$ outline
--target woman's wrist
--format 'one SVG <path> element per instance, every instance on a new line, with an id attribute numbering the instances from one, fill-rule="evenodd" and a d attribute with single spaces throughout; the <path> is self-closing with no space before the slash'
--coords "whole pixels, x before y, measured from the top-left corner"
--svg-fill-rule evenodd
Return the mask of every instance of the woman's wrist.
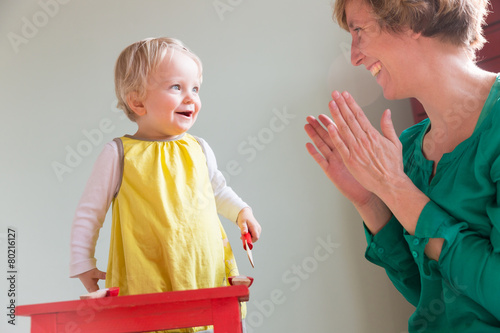
<path id="1" fill-rule="evenodd" d="M 425 194 L 416 187 L 410 179 L 406 177 L 398 183 L 389 184 L 381 195 L 383 195 L 383 201 L 409 234 L 413 235 L 415 232 L 418 220 L 423 209 L 430 200 Z"/>
<path id="2" fill-rule="evenodd" d="M 380 198 L 373 194 L 371 199 L 366 203 L 362 205 L 354 205 L 360 215 L 369 231 L 374 235 L 380 231 L 388 222 L 392 218 L 392 213 L 384 202 Z"/>

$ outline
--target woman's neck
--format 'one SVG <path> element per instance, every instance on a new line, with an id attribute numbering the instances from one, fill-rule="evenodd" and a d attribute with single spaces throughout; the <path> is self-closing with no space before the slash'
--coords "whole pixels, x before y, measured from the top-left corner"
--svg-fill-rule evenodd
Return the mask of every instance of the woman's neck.
<path id="1" fill-rule="evenodd" d="M 496 74 L 482 70 L 469 58 L 465 50 L 452 45 L 442 43 L 434 39 L 427 39 L 422 42 L 427 44 L 423 49 L 427 51 L 420 54 L 418 65 L 413 67 L 414 83 L 412 96 L 416 98 L 421 102 L 430 121 L 430 128 L 424 138 L 423 147 L 423 154 L 429 159 L 437 163 L 441 158 L 443 154 L 453 151 L 456 146 L 471 136 L 475 128 L 485 102 L 496 78 Z"/>
<path id="2" fill-rule="evenodd" d="M 464 50 L 448 47 L 448 49 L 439 53 L 431 52 L 430 56 L 424 59 L 418 75 L 415 96 L 422 104 L 432 124 L 433 129 L 439 128 L 443 131 L 456 130 L 466 123 L 476 123 L 485 101 L 496 78 L 496 74 L 482 70 L 468 57 Z"/>

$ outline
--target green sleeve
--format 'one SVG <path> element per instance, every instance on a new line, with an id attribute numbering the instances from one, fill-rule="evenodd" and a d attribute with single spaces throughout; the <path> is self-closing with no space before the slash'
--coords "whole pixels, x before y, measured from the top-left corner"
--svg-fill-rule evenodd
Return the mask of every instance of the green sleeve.
<path id="1" fill-rule="evenodd" d="M 484 237 L 469 229 L 466 222 L 456 220 L 441 208 L 433 202 L 429 202 L 421 213 L 414 239 L 442 238 L 446 239 L 438 262 L 427 259 L 420 262 L 423 267 L 423 272 L 428 272 L 430 266 L 435 266 L 440 272 L 442 276 L 454 290 L 466 295 L 486 309 L 498 319 L 500 319 L 500 236 L 498 228 L 500 221 L 500 206 L 496 203 L 489 206 L 487 210 L 490 218 L 494 225 L 489 239 Z M 433 221 L 433 223 L 420 223 L 421 220 Z M 419 254 L 422 258 L 426 258 L 422 250 Z"/>
<path id="2" fill-rule="evenodd" d="M 420 296 L 420 276 L 418 268 L 406 242 L 403 235 L 404 230 L 398 220 L 393 216 L 385 227 L 375 235 L 372 235 L 365 225 L 365 233 L 368 244 L 365 254 L 366 259 L 375 264 L 384 268 L 388 276 L 398 291 L 413 305 L 417 306 Z"/>

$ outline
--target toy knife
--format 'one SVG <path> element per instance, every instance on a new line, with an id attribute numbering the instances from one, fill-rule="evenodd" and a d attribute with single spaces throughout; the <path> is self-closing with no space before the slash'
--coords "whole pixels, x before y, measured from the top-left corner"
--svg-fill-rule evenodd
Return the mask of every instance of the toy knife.
<path id="1" fill-rule="evenodd" d="M 250 233 L 246 232 L 242 237 L 243 243 L 243 248 L 246 250 L 247 254 L 247 255 L 252 266 L 253 268 L 254 266 L 253 256 L 251 251 L 253 247 L 253 245 Z"/>

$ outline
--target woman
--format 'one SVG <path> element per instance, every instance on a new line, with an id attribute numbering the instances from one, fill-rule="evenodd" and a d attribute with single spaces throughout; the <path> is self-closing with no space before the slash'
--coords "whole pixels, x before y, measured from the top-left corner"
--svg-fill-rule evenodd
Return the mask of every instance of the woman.
<path id="1" fill-rule="evenodd" d="M 484 0 L 338 0 L 335 4 L 335 16 L 340 26 L 352 34 L 351 60 L 353 65 L 366 67 L 380 84 L 387 99 L 417 98 L 424 106 L 428 119 L 406 130 L 398 140 L 392 123 L 390 110 L 386 110 L 382 116 L 380 133 L 372 126 L 349 93 L 333 92 L 329 107 L 333 120 L 322 114 L 318 120 L 308 116 L 305 129 L 314 144 L 307 143 L 308 151 L 333 183 L 354 205 L 363 219 L 368 243 L 366 254 L 368 260 L 383 267 L 396 287 L 416 309 L 409 321 L 409 332 L 500 332 L 500 158 L 500 79 L 496 74 L 481 70 L 475 63 L 475 53 L 484 43 L 482 28 L 488 2 Z"/>

